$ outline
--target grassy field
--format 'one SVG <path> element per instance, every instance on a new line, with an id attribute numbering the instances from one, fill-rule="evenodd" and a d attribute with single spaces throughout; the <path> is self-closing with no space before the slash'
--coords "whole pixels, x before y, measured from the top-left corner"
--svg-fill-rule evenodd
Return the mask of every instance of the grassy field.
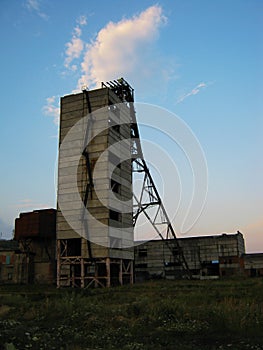
<path id="1" fill-rule="evenodd" d="M 108 289 L 74 290 L 65 289 L 59 290 L 49 287 L 27 286 L 0 286 L 0 349 L 10 350 L 19 349 L 73 349 L 77 350 L 84 349 L 153 350 L 198 349 L 202 350 L 225 349 L 263 349 L 263 279 L 246 279 L 248 280 L 204 281 L 152 281 L 132 286 L 125 286 Z"/>

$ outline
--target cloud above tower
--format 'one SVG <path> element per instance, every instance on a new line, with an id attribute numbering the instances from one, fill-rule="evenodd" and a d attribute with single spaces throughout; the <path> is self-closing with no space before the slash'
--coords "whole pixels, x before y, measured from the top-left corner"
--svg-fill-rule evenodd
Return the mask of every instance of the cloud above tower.
<path id="1" fill-rule="evenodd" d="M 85 84 L 92 88 L 98 86 L 101 81 L 105 81 L 113 79 L 114 77 L 125 76 L 132 74 L 136 71 L 140 72 L 144 66 L 147 67 L 147 62 L 145 62 L 145 51 L 147 51 L 147 47 L 157 39 L 159 35 L 159 30 L 166 22 L 166 18 L 161 7 L 156 5 L 148 8 L 139 14 L 129 19 L 123 19 L 116 23 L 110 22 L 98 32 L 94 40 L 86 44 L 83 57 L 81 64 L 81 76 L 78 81 L 78 89 Z"/>
<path id="2" fill-rule="evenodd" d="M 85 16 L 82 16 L 77 19 L 77 23 L 73 31 L 72 37 L 70 41 L 66 43 L 66 49 L 65 53 L 66 59 L 65 57 L 64 65 L 65 67 L 74 71 L 78 69 L 76 64 L 73 65 L 71 64 L 73 60 L 79 58 L 84 48 L 84 43 L 82 39 L 81 38 L 82 31 L 82 27 L 86 25 L 87 21 Z"/>

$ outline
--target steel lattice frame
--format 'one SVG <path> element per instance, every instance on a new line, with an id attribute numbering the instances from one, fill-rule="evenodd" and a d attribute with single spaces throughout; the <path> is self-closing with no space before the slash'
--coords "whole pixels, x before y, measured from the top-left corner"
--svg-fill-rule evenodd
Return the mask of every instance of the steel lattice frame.
<path id="1" fill-rule="evenodd" d="M 143 213 L 149 221 L 158 235 L 166 243 L 174 258 L 174 262 L 182 267 L 182 277 L 191 278 L 191 273 L 183 253 L 182 249 L 179 244 L 174 230 L 152 177 L 146 162 L 143 156 L 139 133 L 134 106 L 134 98 L 133 89 L 123 78 L 106 83 L 103 83 L 102 86 L 111 88 L 119 97 L 124 102 L 129 103 L 131 120 L 131 136 L 133 140 L 131 154 L 132 152 L 133 173 L 142 173 L 144 174 L 142 190 L 139 196 L 136 196 L 134 192 L 133 193 L 134 202 L 133 213 L 133 225 L 135 226 L 138 218 L 141 213 Z M 155 213 L 152 217 L 149 212 L 151 208 L 155 208 Z M 165 236 L 160 228 L 165 226 Z"/>

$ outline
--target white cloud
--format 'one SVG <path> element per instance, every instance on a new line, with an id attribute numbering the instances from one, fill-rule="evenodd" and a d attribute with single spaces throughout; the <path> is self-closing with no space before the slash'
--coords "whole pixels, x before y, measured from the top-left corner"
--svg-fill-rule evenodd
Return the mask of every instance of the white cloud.
<path id="1" fill-rule="evenodd" d="M 37 15 L 46 20 L 48 19 L 48 17 L 42 10 L 41 12 L 40 5 L 40 1 L 38 0 L 26 0 L 26 1 L 25 5 L 27 9 L 31 11 L 36 13 Z"/>
<path id="2" fill-rule="evenodd" d="M 176 104 L 183 102 L 186 98 L 190 97 L 190 96 L 198 94 L 202 88 L 205 88 L 209 85 L 206 83 L 200 82 L 202 83 L 200 83 L 189 92 L 183 95 L 177 100 Z"/>
<path id="3" fill-rule="evenodd" d="M 58 105 L 58 101 L 56 96 L 53 96 L 46 99 L 46 104 L 43 108 L 42 110 L 45 115 L 53 117 L 53 120 L 56 125 L 60 124 L 59 123 L 60 109 Z"/>
<path id="4" fill-rule="evenodd" d="M 81 28 L 77 26 L 77 27 L 74 28 L 74 32 L 77 37 L 80 37 L 82 33 L 82 32 Z"/>
<path id="5" fill-rule="evenodd" d="M 92 88 L 96 86 L 102 81 L 110 80 L 120 76 L 135 75 L 142 77 L 144 70 L 147 71 L 150 63 L 145 58 L 145 53 L 158 36 L 160 26 L 167 22 L 163 14 L 161 6 L 152 6 L 130 19 L 124 19 L 116 23 L 110 22 L 103 28 L 98 33 L 95 40 L 87 44 L 83 60 L 81 64 L 82 75 L 78 82 L 78 87 L 86 85 Z M 156 74 L 155 71 L 150 74 Z"/>
<path id="6" fill-rule="evenodd" d="M 100 82 L 115 79 L 122 76 L 128 79 L 131 83 L 135 85 L 137 90 L 143 86 L 151 87 L 151 94 L 156 86 L 159 93 L 159 86 L 162 85 L 163 92 L 168 81 L 174 77 L 173 69 L 174 63 L 164 57 L 159 53 L 153 52 L 154 44 L 158 38 L 160 29 L 166 22 L 167 20 L 161 7 L 156 5 L 148 8 L 139 14 L 128 19 L 126 18 L 115 23 L 111 22 L 107 23 L 98 33 L 94 40 L 86 44 L 81 37 L 83 28 L 87 23 L 86 16 L 81 16 L 76 20 L 76 24 L 73 30 L 71 39 L 66 44 L 64 66 L 72 72 L 81 76 L 78 80 L 77 87 L 72 93 L 79 92 L 82 86 L 87 86 L 91 88 L 98 86 Z M 46 104 L 43 108 L 43 113 L 54 118 L 55 125 L 59 123 L 59 109 L 57 97 L 53 96 L 46 99 Z"/>
<path id="7" fill-rule="evenodd" d="M 65 45 L 67 46 L 65 64 L 64 64 L 66 68 L 69 68 L 70 64 L 75 58 L 79 58 L 84 46 L 83 43 L 83 42 L 80 38 L 76 37 L 71 38 L 71 42 L 69 42 Z"/>
<path id="8" fill-rule="evenodd" d="M 77 20 L 77 25 L 75 26 L 71 40 L 65 45 L 66 47 L 65 55 L 66 57 L 64 63 L 65 67 L 74 71 L 76 70 L 76 65 L 70 65 L 73 60 L 79 58 L 84 48 L 84 44 L 81 38 L 80 37 L 82 33 L 82 31 L 81 27 L 87 24 L 87 21 L 85 16 L 80 16 Z"/>
<path id="9" fill-rule="evenodd" d="M 27 0 L 26 5 L 28 9 L 38 11 L 39 9 L 39 4 L 37 0 Z"/>
<path id="10" fill-rule="evenodd" d="M 80 16 L 77 20 L 77 23 L 81 26 L 87 25 L 87 20 L 86 16 L 82 15 L 84 16 Z"/>

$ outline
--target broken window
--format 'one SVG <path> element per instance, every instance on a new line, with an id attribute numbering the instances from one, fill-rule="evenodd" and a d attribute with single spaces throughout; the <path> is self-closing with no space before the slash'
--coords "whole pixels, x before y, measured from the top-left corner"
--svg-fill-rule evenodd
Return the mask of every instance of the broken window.
<path id="1" fill-rule="evenodd" d="M 109 213 L 109 217 L 111 220 L 118 221 L 120 222 L 122 219 L 121 213 L 113 210 L 110 210 Z"/>
<path id="2" fill-rule="evenodd" d="M 113 125 L 112 128 L 112 129 L 118 133 L 119 135 L 120 131 L 120 126 L 118 123 L 117 125 Z"/>
<path id="3" fill-rule="evenodd" d="M 67 239 L 66 242 L 66 251 L 64 252 L 67 254 L 63 256 L 80 256 L 81 254 L 81 238 L 75 238 L 73 239 Z"/>
<path id="4" fill-rule="evenodd" d="M 111 188 L 114 193 L 120 194 L 121 192 L 121 184 L 116 181 L 112 179 L 111 180 Z"/>

